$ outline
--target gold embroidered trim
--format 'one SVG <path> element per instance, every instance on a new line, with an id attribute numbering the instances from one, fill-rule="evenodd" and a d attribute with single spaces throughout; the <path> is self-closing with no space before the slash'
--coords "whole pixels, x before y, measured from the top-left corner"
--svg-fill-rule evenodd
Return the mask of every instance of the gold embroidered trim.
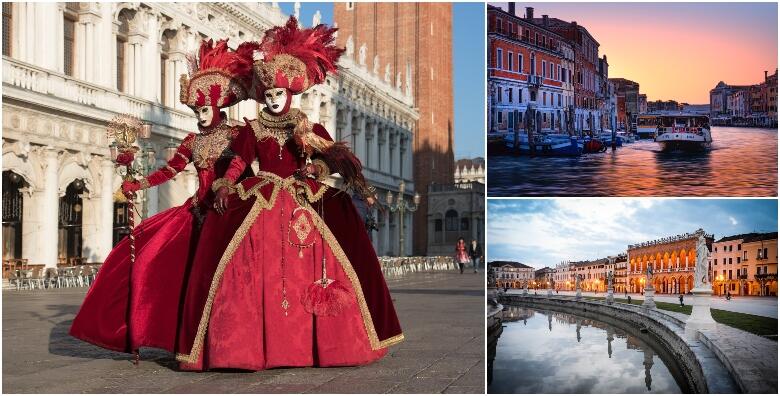
<path id="1" fill-rule="evenodd" d="M 305 140 L 306 144 L 314 148 L 316 152 L 322 152 L 333 145 L 335 143 L 317 135 L 313 132 L 310 132 L 305 135 Z"/>
<path id="2" fill-rule="evenodd" d="M 288 86 L 276 86 L 276 74 L 281 71 L 289 83 L 296 78 L 303 78 L 302 92 L 306 90 L 310 87 L 306 66 L 302 61 L 288 54 L 280 54 L 275 56 L 270 61 L 255 61 L 254 64 L 255 75 L 264 89 L 283 88 L 290 88 L 288 82 Z"/>
<path id="3" fill-rule="evenodd" d="M 306 115 L 298 109 L 293 109 L 282 115 L 275 115 L 265 111 L 260 112 L 260 116 L 257 120 L 266 126 L 280 128 L 293 127 L 298 124 L 298 123 L 301 118 L 306 118 Z"/>
<path id="4" fill-rule="evenodd" d="M 176 175 L 179 172 L 176 169 L 169 165 L 165 165 L 165 167 L 164 168 L 169 170 L 172 174 L 172 177 Z"/>
<path id="5" fill-rule="evenodd" d="M 282 183 L 289 179 L 283 179 L 276 175 L 265 172 L 267 177 L 264 181 L 253 187 L 245 193 L 247 198 L 240 198 L 245 201 L 251 194 L 257 197 L 255 203 L 228 245 L 219 263 L 210 287 L 209 292 L 192 348 L 189 354 L 177 353 L 176 360 L 188 363 L 196 363 L 201 352 L 214 299 L 226 266 L 232 259 L 233 255 L 253 224 L 260 212 L 273 206 Z M 306 205 L 303 209 L 311 215 L 315 226 L 330 247 L 334 255 L 352 284 L 370 344 L 373 350 L 381 349 L 400 342 L 404 339 L 403 333 L 384 340 L 379 340 L 357 275 L 342 248 L 324 222 L 310 206 Z M 266 201 L 260 193 L 256 193 L 261 186 L 269 183 L 275 183 L 275 188 L 270 199 Z M 243 186 L 238 183 L 237 188 L 240 197 L 242 194 Z M 323 190 L 327 187 L 323 186 Z"/>
<path id="6" fill-rule="evenodd" d="M 292 134 L 288 128 L 269 127 L 255 120 L 249 122 L 252 129 L 258 142 L 268 138 L 274 139 L 280 147 L 283 146 L 292 135 Z"/>
<path id="7" fill-rule="evenodd" d="M 296 199 L 302 195 L 305 200 L 310 203 L 318 201 L 323 197 L 329 186 L 323 184 L 319 184 L 319 190 L 315 193 L 308 184 L 291 176 L 287 178 L 283 178 L 273 173 L 264 171 L 260 171 L 255 177 L 263 180 L 253 186 L 249 190 L 245 190 L 243 184 L 239 183 L 235 185 L 237 193 L 240 199 L 245 200 L 252 196 L 263 197 L 259 190 L 264 186 L 270 184 L 274 184 L 274 189 L 268 201 L 273 205 L 276 199 L 279 190 L 285 190 L 291 194 Z M 303 205 L 306 203 L 298 202 Z"/>
<path id="8" fill-rule="evenodd" d="M 260 196 L 258 196 L 250 211 L 230 241 L 220 261 L 213 277 L 201 319 L 199 323 L 194 342 L 190 354 L 176 353 L 176 360 L 191 364 L 196 363 L 203 346 L 203 342 L 208 325 L 212 306 L 226 266 L 250 229 L 254 224 L 256 218 L 262 210 L 268 209 L 272 206 Z"/>
<path id="9" fill-rule="evenodd" d="M 234 192 L 235 190 L 233 183 L 231 180 L 223 177 L 224 178 L 219 178 L 212 182 L 212 189 L 215 193 L 222 187 L 227 187 L 229 192 Z"/>
<path id="10" fill-rule="evenodd" d="M 222 154 L 229 146 L 235 134 L 233 128 L 227 125 L 218 125 L 213 131 L 206 134 L 201 134 L 196 137 L 192 145 L 192 155 L 194 164 L 199 168 L 203 169 L 212 167 L 216 161 L 220 158 Z"/>
<path id="11" fill-rule="evenodd" d="M 147 189 L 151 188 L 151 184 L 150 183 L 146 177 L 142 177 L 139 182 L 140 184 L 140 188 L 143 189 Z"/>
<path id="12" fill-rule="evenodd" d="M 331 173 L 329 168 L 325 161 L 320 159 L 316 159 L 311 162 L 316 167 L 316 180 L 322 181 L 328 178 Z"/>
<path id="13" fill-rule="evenodd" d="M 176 155 L 181 157 L 182 159 L 188 163 L 189 163 L 189 158 L 185 155 L 180 152 L 179 153 L 177 150 Z"/>
<path id="14" fill-rule="evenodd" d="M 181 91 L 180 92 L 180 102 L 186 105 L 193 107 L 197 106 L 198 91 L 203 92 L 205 101 L 203 105 L 208 106 L 226 107 L 248 98 L 248 87 L 237 78 L 226 72 L 218 69 L 208 69 L 194 73 L 190 79 L 184 73 L 180 78 Z M 216 99 L 216 103 L 212 103 L 212 98 L 210 94 L 212 86 L 220 86 L 220 97 Z M 233 93 L 234 97 L 230 98 L 229 93 Z"/>

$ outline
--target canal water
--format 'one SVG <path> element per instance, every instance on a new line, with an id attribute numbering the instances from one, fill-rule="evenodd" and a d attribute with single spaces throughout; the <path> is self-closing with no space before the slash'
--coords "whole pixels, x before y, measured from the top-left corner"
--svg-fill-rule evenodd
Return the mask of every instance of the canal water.
<path id="1" fill-rule="evenodd" d="M 495 356 L 492 362 L 492 372 L 488 372 L 488 393 L 688 393 L 683 377 L 669 357 L 660 358 L 658 344 L 648 335 L 637 336 L 603 322 L 565 313 L 509 306 L 503 313 L 505 327 L 498 340 Z"/>
<path id="2" fill-rule="evenodd" d="M 660 146 L 651 139 L 645 139 L 620 147 L 614 152 L 610 149 L 603 153 L 587 154 L 572 158 L 535 157 L 504 155 L 490 155 L 488 159 L 488 194 L 493 197 L 516 196 L 776 196 L 778 190 L 777 171 L 778 139 L 777 129 L 712 127 L 713 142 L 711 150 L 697 153 L 661 153 Z"/>

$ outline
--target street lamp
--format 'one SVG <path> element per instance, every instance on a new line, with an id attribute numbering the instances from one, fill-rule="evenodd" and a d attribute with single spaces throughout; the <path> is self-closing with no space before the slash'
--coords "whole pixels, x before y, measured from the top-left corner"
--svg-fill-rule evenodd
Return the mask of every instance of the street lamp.
<path id="1" fill-rule="evenodd" d="M 391 191 L 388 191 L 386 198 L 386 205 L 390 212 L 399 212 L 399 257 L 403 257 L 405 255 L 404 248 L 404 216 L 406 211 L 415 212 L 418 208 L 421 199 L 419 194 L 415 192 L 413 199 L 413 203 L 411 204 L 404 198 L 405 186 L 405 182 L 401 181 L 399 184 L 399 193 L 396 198 Z"/>
<path id="2" fill-rule="evenodd" d="M 721 289 L 720 286 L 721 286 L 724 279 L 722 274 L 720 274 L 716 276 L 716 287 L 718 292 L 717 295 L 722 295 Z"/>

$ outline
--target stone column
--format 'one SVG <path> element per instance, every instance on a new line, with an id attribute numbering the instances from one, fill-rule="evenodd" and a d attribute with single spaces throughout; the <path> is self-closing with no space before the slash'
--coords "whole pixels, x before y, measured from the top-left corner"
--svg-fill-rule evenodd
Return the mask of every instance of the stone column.
<path id="1" fill-rule="evenodd" d="M 101 248 L 97 254 L 97 261 L 103 261 L 111 250 L 113 243 L 113 221 L 114 199 L 113 200 L 114 187 L 113 183 L 115 175 L 115 170 L 114 163 L 108 158 L 104 158 L 101 162 L 101 194 L 100 199 L 101 205 L 101 217 L 98 236 L 100 240 L 99 246 Z"/>
<path id="2" fill-rule="evenodd" d="M 47 237 L 44 232 L 46 214 L 44 210 L 46 197 L 44 189 L 31 189 L 24 191 L 22 235 L 22 257 L 28 259 L 29 264 L 44 264 L 46 261 L 45 251 L 40 247 L 47 245 Z"/>
<path id="3" fill-rule="evenodd" d="M 57 149 L 53 147 L 46 147 L 43 153 L 45 169 L 44 174 L 44 185 L 41 210 L 42 215 L 41 240 L 42 244 L 35 248 L 41 251 L 41 262 L 36 264 L 45 264 L 47 268 L 56 268 L 58 255 L 58 229 L 59 207 L 58 181 L 59 161 L 59 153 Z"/>

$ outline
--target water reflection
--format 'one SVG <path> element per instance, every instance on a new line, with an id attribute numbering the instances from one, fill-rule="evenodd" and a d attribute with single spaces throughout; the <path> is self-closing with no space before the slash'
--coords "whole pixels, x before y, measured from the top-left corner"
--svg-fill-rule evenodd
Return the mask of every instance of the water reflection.
<path id="1" fill-rule="evenodd" d="M 777 192 L 777 129 L 713 127 L 714 144 L 711 150 L 698 153 L 672 153 L 662 152 L 658 144 L 649 139 L 626 145 L 614 152 L 584 155 L 578 158 L 560 158 L 517 156 L 490 156 L 488 162 L 488 193 L 492 196 L 599 196 L 690 196 L 694 195 L 725 196 L 775 196 Z"/>
<path id="2" fill-rule="evenodd" d="M 685 385 L 678 369 L 671 360 L 658 355 L 659 348 L 653 339 L 646 335 L 634 336 L 621 329 L 600 321 L 564 313 L 518 307 L 510 307 L 505 310 L 505 327 L 501 333 L 494 351 L 489 351 L 489 370 L 489 393 L 676 393 L 687 392 L 679 384 Z"/>

